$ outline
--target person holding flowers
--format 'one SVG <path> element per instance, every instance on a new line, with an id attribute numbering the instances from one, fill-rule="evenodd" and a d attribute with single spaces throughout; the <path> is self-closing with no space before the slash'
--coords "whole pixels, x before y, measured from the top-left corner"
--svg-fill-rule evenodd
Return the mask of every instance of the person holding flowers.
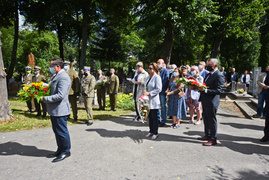
<path id="1" fill-rule="evenodd" d="M 137 121 L 141 120 L 141 116 L 139 112 L 138 98 L 143 94 L 144 90 L 144 84 L 146 80 L 147 76 L 148 78 L 148 74 L 143 68 L 143 64 L 142 62 L 138 62 L 136 65 L 136 71 L 133 79 L 129 81 L 131 82 L 129 83 L 134 83 L 133 90 L 133 97 L 135 104 L 136 116 L 134 120 L 138 120 Z"/>
<path id="2" fill-rule="evenodd" d="M 34 69 L 34 76 L 32 78 L 32 82 L 37 83 L 46 82 L 46 80 L 45 76 L 40 74 L 41 67 L 35 66 Z M 41 116 L 41 105 L 42 107 L 43 113 L 42 117 L 45 117 L 46 115 L 46 106 L 44 102 L 40 101 L 38 102 L 36 98 L 34 100 L 35 106 L 37 113 L 36 117 L 37 116 Z M 39 86 L 34 87 L 37 89 L 39 89 Z"/>
<path id="3" fill-rule="evenodd" d="M 186 89 L 185 94 L 186 103 L 189 108 L 190 118 L 190 123 L 193 123 L 196 125 L 202 124 L 201 123 L 201 102 L 198 101 L 200 97 L 200 93 L 196 87 L 195 86 L 195 85 L 199 83 L 202 84 L 203 82 L 203 77 L 199 75 L 199 70 L 197 66 L 192 66 L 191 69 L 191 76 L 188 78 L 195 80 L 191 82 L 191 85 L 194 85 L 192 86 L 190 86 Z M 194 123 L 194 112 L 196 109 L 197 115 L 197 121 Z"/>
<path id="4" fill-rule="evenodd" d="M 171 127 L 175 129 L 180 127 L 180 119 L 186 117 L 186 110 L 184 98 L 181 98 L 185 95 L 184 90 L 184 84 L 176 81 L 179 77 L 183 77 L 183 74 L 180 70 L 180 68 L 175 68 L 173 72 L 173 75 L 169 82 L 169 85 L 167 89 L 166 93 L 169 98 L 168 105 L 168 116 L 172 116 L 173 120 L 173 123 Z"/>
<path id="5" fill-rule="evenodd" d="M 160 108 L 161 108 L 160 97 L 159 99 L 159 94 L 162 90 L 162 80 L 160 76 L 159 77 L 158 65 L 155 63 L 150 63 L 149 68 L 148 66 L 148 71 L 150 75 L 147 78 L 144 85 L 146 89 L 143 93 L 143 95 L 149 96 L 150 104 L 150 111 L 148 116 L 149 118 L 149 133 L 145 136 L 147 137 L 151 137 L 152 140 L 156 139 L 158 136 L 158 119 L 157 115 Z"/>
<path id="6" fill-rule="evenodd" d="M 31 72 L 32 68 L 30 66 L 26 66 L 25 69 L 25 73 L 22 77 L 21 81 L 23 85 L 30 85 L 32 83 L 32 79 L 33 75 Z M 29 99 L 31 100 L 26 101 L 26 103 L 30 113 L 32 113 L 36 110 L 35 109 L 34 99 Z"/>
<path id="7" fill-rule="evenodd" d="M 209 72 L 206 76 L 204 81 L 207 87 L 207 88 L 202 87 L 198 87 L 201 93 L 201 97 L 200 98 L 202 103 L 203 109 L 203 113 L 204 127 L 205 125 L 204 131 L 205 135 L 203 137 L 199 137 L 198 139 L 204 141 L 209 141 L 202 144 L 205 146 L 209 146 L 216 145 L 217 143 L 217 122 L 216 115 L 218 108 L 220 100 L 220 92 L 221 94 L 223 84 L 225 83 L 223 75 L 218 69 L 219 61 L 215 58 L 211 58 L 207 61 L 207 65 L 206 68 Z"/>
<path id="8" fill-rule="evenodd" d="M 58 148 L 56 152 L 47 156 L 49 158 L 56 158 L 51 162 L 58 162 L 63 160 L 71 155 L 70 151 L 71 147 L 69 132 L 67 126 L 67 120 L 70 113 L 70 107 L 68 97 L 71 85 L 71 81 L 69 75 L 65 72 L 64 67 L 64 61 L 60 58 L 55 58 L 50 60 L 50 71 L 52 74 L 56 74 L 51 81 L 50 86 L 50 95 L 39 98 L 47 105 L 47 111 L 51 118 L 52 126 L 55 135 Z"/>

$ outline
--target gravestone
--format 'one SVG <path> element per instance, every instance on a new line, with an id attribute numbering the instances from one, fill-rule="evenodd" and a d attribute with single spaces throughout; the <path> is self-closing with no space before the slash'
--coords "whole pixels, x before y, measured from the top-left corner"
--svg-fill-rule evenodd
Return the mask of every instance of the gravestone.
<path id="1" fill-rule="evenodd" d="M 237 83 L 237 89 L 235 90 L 240 89 L 244 89 L 242 90 L 246 91 L 246 84 L 243 84 L 239 83 L 241 84 Z"/>
<path id="2" fill-rule="evenodd" d="M 258 78 L 261 73 L 261 67 L 254 67 L 253 77 L 252 90 L 252 95 L 255 97 L 257 97 L 258 84 L 257 83 Z"/>

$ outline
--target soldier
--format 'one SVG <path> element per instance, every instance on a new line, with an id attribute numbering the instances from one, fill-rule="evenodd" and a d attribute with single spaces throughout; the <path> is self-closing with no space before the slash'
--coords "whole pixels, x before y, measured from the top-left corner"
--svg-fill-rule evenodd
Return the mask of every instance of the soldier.
<path id="1" fill-rule="evenodd" d="M 41 68 L 37 66 L 35 66 L 34 70 L 34 74 L 32 78 L 32 82 L 36 83 L 40 83 L 41 81 L 46 82 L 47 82 L 45 77 L 44 75 L 40 75 L 40 72 Z M 35 109 L 36 107 L 37 115 L 35 116 L 41 116 L 41 109 L 40 104 L 41 104 L 43 112 L 42 118 L 43 117 L 47 116 L 46 115 L 46 107 L 45 103 L 40 101 L 39 104 L 36 99 L 34 99 Z"/>
<path id="2" fill-rule="evenodd" d="M 102 84 L 101 86 L 100 84 L 97 90 L 97 96 L 99 107 L 98 111 L 99 110 L 105 110 L 106 102 L 106 88 L 105 84 Z M 107 82 L 107 77 L 103 75 L 102 74 L 102 70 L 98 70 L 98 74 L 97 81 L 102 81 Z"/>
<path id="3" fill-rule="evenodd" d="M 88 118 L 88 121 L 85 123 L 89 126 L 93 124 L 93 118 L 92 105 L 94 96 L 95 78 L 95 77 L 90 74 L 90 67 L 85 66 L 84 69 L 84 76 L 82 80 L 82 96 L 83 94 L 84 103 Z"/>
<path id="4" fill-rule="evenodd" d="M 115 72 L 114 68 L 110 69 L 110 76 L 108 80 L 108 92 L 110 99 L 111 111 L 116 111 L 117 103 L 117 96 L 119 85 L 119 80 L 118 76 L 114 74 Z"/>
<path id="5" fill-rule="evenodd" d="M 65 61 L 64 64 L 64 68 L 67 73 L 69 76 L 71 80 L 71 87 L 69 93 L 69 102 L 70 102 L 73 114 L 74 121 L 77 121 L 77 111 L 78 113 L 77 106 L 77 97 L 79 94 L 80 87 L 79 78 L 77 72 L 71 69 L 70 68 L 70 63 L 69 61 Z"/>
<path id="6" fill-rule="evenodd" d="M 22 84 L 30 85 L 32 82 L 33 73 L 32 75 L 31 73 L 31 69 L 33 69 L 29 66 L 28 66 L 24 68 L 26 69 L 25 70 L 26 74 L 23 75 L 21 80 Z M 35 111 L 35 107 L 34 100 L 32 99 L 28 101 L 26 101 L 27 105 L 28 108 L 30 113 L 33 113 Z"/>

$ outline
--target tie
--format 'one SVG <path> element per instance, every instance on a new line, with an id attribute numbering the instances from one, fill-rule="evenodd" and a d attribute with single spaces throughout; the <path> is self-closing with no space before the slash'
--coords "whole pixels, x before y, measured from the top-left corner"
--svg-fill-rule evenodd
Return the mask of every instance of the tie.
<path id="1" fill-rule="evenodd" d="M 205 78 L 205 81 L 203 82 L 206 82 L 212 74 L 210 73 L 208 73 Z"/>

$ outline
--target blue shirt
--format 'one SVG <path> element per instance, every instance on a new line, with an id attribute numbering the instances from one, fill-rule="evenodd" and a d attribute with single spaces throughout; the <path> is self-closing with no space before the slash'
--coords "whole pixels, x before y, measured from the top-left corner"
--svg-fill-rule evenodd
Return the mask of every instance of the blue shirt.
<path id="1" fill-rule="evenodd" d="M 166 92 L 169 82 L 169 72 L 166 68 L 162 68 L 161 72 L 160 70 L 160 75 L 162 82 L 162 92 L 161 90 L 160 95 L 165 95 L 165 90 Z"/>

